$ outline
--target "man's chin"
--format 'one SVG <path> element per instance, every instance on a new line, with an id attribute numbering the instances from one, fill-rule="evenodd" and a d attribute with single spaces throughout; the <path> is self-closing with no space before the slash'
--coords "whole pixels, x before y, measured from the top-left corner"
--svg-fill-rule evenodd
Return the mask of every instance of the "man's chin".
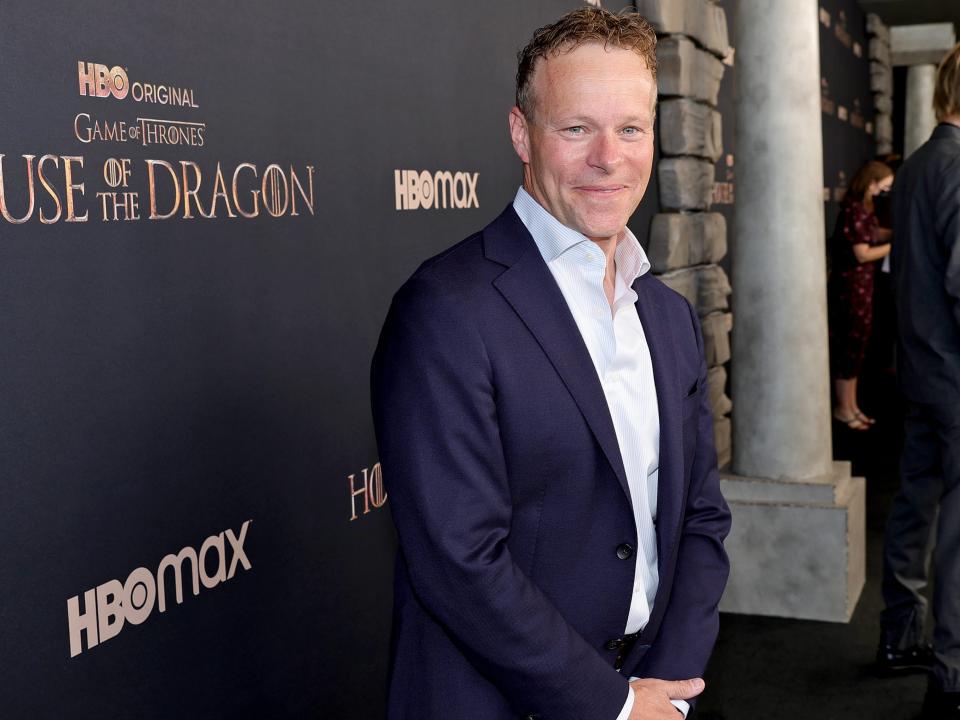
<path id="1" fill-rule="evenodd" d="M 628 208 L 621 207 L 588 208 L 594 212 L 583 212 L 577 217 L 582 233 L 590 237 L 607 237 L 618 234 L 622 231 L 633 212 L 627 212 Z"/>
<path id="2" fill-rule="evenodd" d="M 608 239 L 620 235 L 623 231 L 626 225 L 626 218 L 621 222 L 611 221 L 600 223 L 594 223 L 584 224 L 580 232 L 590 239 Z"/>

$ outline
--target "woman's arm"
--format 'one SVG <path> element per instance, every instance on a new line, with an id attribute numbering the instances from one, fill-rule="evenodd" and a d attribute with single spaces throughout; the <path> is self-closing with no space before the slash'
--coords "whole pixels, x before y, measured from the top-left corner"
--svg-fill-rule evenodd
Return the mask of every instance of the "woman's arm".
<path id="1" fill-rule="evenodd" d="M 884 258 L 889 254 L 891 247 L 890 243 L 873 246 L 866 243 L 857 243 L 851 246 L 854 254 L 859 263 L 873 262 Z"/>

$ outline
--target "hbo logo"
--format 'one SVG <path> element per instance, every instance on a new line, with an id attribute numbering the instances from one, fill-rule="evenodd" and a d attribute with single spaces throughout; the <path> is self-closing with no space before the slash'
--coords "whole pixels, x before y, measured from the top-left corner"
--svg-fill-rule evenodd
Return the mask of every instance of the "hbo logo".
<path id="1" fill-rule="evenodd" d="M 129 91 L 129 84 L 127 75 L 124 69 L 118 66 L 109 69 L 104 65 L 78 61 L 79 92 L 81 96 L 107 97 L 111 95 L 117 99 L 122 99 L 126 97 Z"/>

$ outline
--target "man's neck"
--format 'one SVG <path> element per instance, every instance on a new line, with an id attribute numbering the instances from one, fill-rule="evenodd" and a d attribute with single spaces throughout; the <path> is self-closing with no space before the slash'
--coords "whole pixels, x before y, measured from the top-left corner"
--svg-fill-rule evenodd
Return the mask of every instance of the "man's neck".
<path id="1" fill-rule="evenodd" d="M 613 308 L 616 282 L 616 266 L 615 257 L 617 245 L 620 239 L 625 235 L 623 231 L 615 236 L 607 238 L 588 238 L 593 242 L 603 251 L 606 260 L 605 264 L 604 287 L 605 294 L 611 309 Z"/>
<path id="2" fill-rule="evenodd" d="M 960 128 L 960 115 L 950 115 L 940 119 L 940 122 L 953 125 Z"/>
<path id="3" fill-rule="evenodd" d="M 622 231 L 614 236 L 603 238 L 597 238 L 589 237 L 588 239 L 595 243 L 604 253 L 608 263 L 610 265 L 613 261 L 618 243 L 625 233 Z"/>

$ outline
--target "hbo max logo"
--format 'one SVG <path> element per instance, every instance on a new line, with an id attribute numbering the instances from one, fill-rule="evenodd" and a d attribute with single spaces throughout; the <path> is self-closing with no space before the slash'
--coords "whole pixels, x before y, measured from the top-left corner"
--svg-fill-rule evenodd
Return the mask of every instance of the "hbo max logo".
<path id="1" fill-rule="evenodd" d="M 427 171 L 405 170 L 394 170 L 395 186 L 395 206 L 397 210 L 404 210 L 452 208 L 460 209 L 473 207 L 478 208 L 477 186 L 479 173 L 439 171 L 432 174 Z"/>
<path id="2" fill-rule="evenodd" d="M 185 570 L 195 596 L 199 594 L 200 586 L 209 589 L 234 577 L 238 564 L 246 570 L 252 569 L 243 547 L 250 523 L 249 519 L 241 527 L 238 536 L 230 529 L 207 538 L 198 552 L 191 546 L 184 547 L 176 554 L 168 554 L 161 560 L 155 574 L 147 567 L 138 567 L 129 574 L 125 582 L 110 580 L 86 591 L 83 596 L 83 608 L 82 612 L 79 595 L 67 599 L 67 608 L 71 658 L 83 652 L 83 634 L 86 634 L 87 650 L 118 635 L 127 622 L 136 625 L 143 623 L 150 615 L 156 605 L 161 613 L 166 610 L 166 582 L 172 578 L 177 605 L 183 602 Z M 216 560 L 214 573 L 208 573 L 207 558 L 211 554 Z"/>

